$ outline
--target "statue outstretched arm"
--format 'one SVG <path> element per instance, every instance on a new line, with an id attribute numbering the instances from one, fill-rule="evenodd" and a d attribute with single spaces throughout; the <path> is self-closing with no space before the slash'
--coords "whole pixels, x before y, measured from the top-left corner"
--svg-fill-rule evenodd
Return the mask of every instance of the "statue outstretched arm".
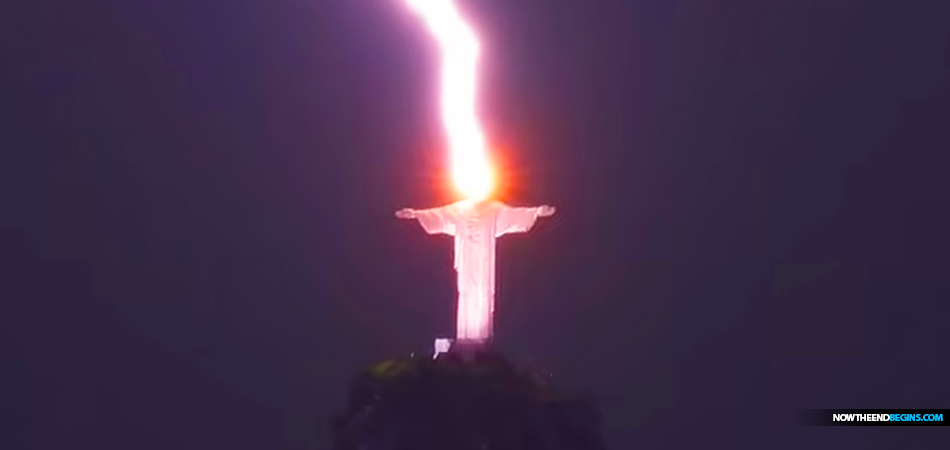
<path id="1" fill-rule="evenodd" d="M 510 233 L 521 233 L 529 231 L 534 225 L 538 217 L 546 217 L 551 216 L 555 213 L 556 209 L 551 206 L 544 205 L 537 207 L 515 207 L 503 206 L 499 213 L 496 224 L 496 236 L 499 236 Z"/>
<path id="2" fill-rule="evenodd" d="M 396 217 L 402 219 L 418 220 L 420 224 L 428 234 L 442 234 L 455 235 L 455 227 L 454 223 L 451 219 L 448 207 L 437 208 L 419 210 L 408 208 L 399 209 L 396 213 Z"/>

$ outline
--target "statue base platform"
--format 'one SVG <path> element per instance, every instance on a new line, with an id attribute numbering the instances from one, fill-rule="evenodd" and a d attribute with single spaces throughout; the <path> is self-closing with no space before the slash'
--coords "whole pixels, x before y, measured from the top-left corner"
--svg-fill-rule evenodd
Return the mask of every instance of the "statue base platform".
<path id="1" fill-rule="evenodd" d="M 457 340 L 441 338 L 435 340 L 433 359 L 458 359 L 471 362 L 488 358 L 496 357 L 495 353 L 497 353 L 491 341 L 487 340 Z"/>

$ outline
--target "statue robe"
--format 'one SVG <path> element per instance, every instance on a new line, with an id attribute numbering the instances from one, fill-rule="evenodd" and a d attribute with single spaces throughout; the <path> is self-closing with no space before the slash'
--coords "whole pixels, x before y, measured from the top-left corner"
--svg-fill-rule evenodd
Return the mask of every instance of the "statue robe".
<path id="1" fill-rule="evenodd" d="M 475 203 L 463 201 L 442 207 L 416 211 L 416 218 L 428 234 L 451 234 L 455 239 L 455 253 L 454 264 L 458 279 L 457 340 L 484 341 L 490 338 L 492 331 L 492 317 L 494 309 L 495 263 L 495 239 L 505 234 L 527 232 L 532 228 L 538 217 L 540 207 L 511 207 L 496 201 Z"/>

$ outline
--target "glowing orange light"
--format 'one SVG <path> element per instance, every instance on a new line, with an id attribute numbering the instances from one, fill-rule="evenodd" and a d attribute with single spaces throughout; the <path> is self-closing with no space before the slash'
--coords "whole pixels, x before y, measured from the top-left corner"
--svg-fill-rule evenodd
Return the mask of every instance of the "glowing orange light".
<path id="1" fill-rule="evenodd" d="M 441 104 L 443 122 L 449 139 L 452 178 L 456 189 L 467 199 L 476 200 L 486 199 L 492 192 L 494 187 L 494 174 L 489 160 L 485 135 L 476 113 L 476 71 L 479 52 L 479 44 L 473 31 L 463 18 L 452 0 L 406 0 L 410 7 L 421 16 L 439 43 L 442 57 Z"/>

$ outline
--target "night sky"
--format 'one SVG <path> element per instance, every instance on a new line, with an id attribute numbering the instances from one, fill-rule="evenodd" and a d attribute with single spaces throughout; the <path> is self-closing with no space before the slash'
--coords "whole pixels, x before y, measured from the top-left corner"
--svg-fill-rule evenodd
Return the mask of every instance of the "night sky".
<path id="1" fill-rule="evenodd" d="M 559 211 L 529 233 L 500 239 L 496 331 L 499 344 L 514 360 L 551 369 L 560 385 L 593 393 L 604 416 L 604 434 L 611 449 L 947 448 L 947 428 L 809 428 L 795 426 L 798 408 L 948 408 L 950 222 L 946 150 L 950 149 L 950 35 L 940 1 L 468 0 L 460 2 L 482 38 L 481 113 L 503 174 L 502 200 L 514 205 L 553 204 Z M 0 390 L 3 449 L 326 449 L 331 412 L 343 409 L 348 378 L 365 364 L 431 348 L 433 337 L 454 335 L 452 244 L 392 215 L 398 207 L 435 207 L 451 200 L 438 102 L 438 52 L 427 30 L 400 0 L 65 0 L 31 1 L 0 7 L 0 131 L 3 160 L 3 281 L 0 293 Z"/>

